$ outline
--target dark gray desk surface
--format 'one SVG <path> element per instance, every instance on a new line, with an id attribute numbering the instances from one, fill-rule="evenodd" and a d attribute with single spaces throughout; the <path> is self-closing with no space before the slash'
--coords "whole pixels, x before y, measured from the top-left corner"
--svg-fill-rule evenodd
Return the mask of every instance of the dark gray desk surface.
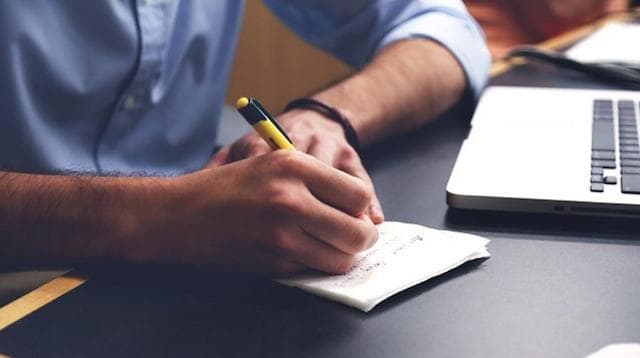
<path id="1" fill-rule="evenodd" d="M 120 273 L 94 274 L 88 283 L 0 333 L 0 352 L 20 357 L 43 356 L 185 356 L 434 357 L 581 357 L 611 342 L 640 341 L 640 243 L 636 221 L 518 214 L 469 212 L 449 210 L 445 202 L 445 186 L 460 145 L 468 130 L 464 112 L 452 113 L 420 131 L 380 145 L 366 153 L 367 163 L 389 220 L 399 220 L 480 234 L 493 239 L 489 248 L 494 257 L 483 262 L 474 262 L 402 293 L 366 314 L 301 292 L 263 281 L 239 281 L 188 274 L 123 269 Z M 579 75 L 561 74 L 546 66 L 527 66 L 495 79 L 494 83 L 534 83 L 542 85 L 588 85 Z"/>

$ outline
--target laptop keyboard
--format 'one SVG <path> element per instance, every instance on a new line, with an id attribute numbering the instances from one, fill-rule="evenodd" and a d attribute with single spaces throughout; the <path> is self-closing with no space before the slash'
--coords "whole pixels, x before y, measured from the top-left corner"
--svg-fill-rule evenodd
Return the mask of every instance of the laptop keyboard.
<path id="1" fill-rule="evenodd" d="M 623 193 L 640 194 L 640 150 L 636 117 L 636 103 L 629 100 L 621 100 L 616 102 L 612 100 L 595 100 L 593 108 L 593 121 L 591 175 L 590 188 L 592 192 L 604 192 L 606 185 L 615 185 L 618 181 L 618 176 L 607 174 L 613 172 L 619 173 L 621 181 L 620 189 Z M 617 118 L 618 128 L 617 132 L 618 146 L 616 152 L 616 136 L 614 116 L 614 106 L 617 106 Z"/>

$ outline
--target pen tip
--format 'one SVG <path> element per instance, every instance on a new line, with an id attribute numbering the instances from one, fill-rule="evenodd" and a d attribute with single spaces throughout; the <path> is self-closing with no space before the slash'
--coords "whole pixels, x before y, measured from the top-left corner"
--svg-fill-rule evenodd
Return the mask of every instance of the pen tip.
<path id="1" fill-rule="evenodd" d="M 236 107 L 237 109 L 241 109 L 247 106 L 249 103 L 250 102 L 248 98 L 246 97 L 242 97 L 237 100 Z"/>

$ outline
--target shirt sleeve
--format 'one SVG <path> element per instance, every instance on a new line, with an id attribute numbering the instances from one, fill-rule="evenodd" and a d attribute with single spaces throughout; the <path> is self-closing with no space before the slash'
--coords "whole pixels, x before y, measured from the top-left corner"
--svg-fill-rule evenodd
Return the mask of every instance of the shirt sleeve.
<path id="1" fill-rule="evenodd" d="M 393 42 L 411 38 L 426 38 L 438 42 L 450 51 L 457 60 L 465 72 L 468 85 L 477 98 L 487 81 L 490 56 L 485 44 L 484 35 L 475 20 L 470 16 L 461 0 L 263 0 L 268 7 L 288 26 L 305 40 L 313 45 L 330 52 L 343 61 L 353 67 L 361 67 L 379 50 Z"/>

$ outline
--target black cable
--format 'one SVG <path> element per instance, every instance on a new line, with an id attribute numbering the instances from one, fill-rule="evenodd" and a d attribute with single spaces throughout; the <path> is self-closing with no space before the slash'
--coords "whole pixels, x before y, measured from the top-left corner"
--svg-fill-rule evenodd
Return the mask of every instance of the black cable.
<path id="1" fill-rule="evenodd" d="M 628 89 L 640 90 L 640 64 L 634 64 L 611 62 L 587 63 L 576 61 L 569 58 L 560 52 L 544 50 L 534 47 L 519 47 L 509 52 L 506 58 L 511 58 L 520 57 L 550 63 L 558 67 L 571 69 L 586 74 L 603 81 L 609 82 Z"/>

